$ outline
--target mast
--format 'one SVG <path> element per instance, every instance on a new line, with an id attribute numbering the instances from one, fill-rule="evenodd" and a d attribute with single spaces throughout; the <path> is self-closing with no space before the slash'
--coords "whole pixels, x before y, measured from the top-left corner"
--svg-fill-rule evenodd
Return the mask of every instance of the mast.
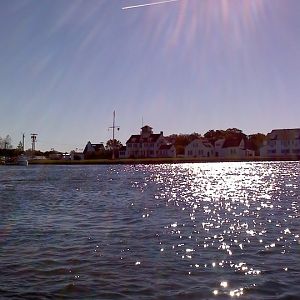
<path id="1" fill-rule="evenodd" d="M 113 112 L 113 123 L 111 127 L 108 128 L 111 129 L 112 129 L 112 158 L 114 161 L 115 157 L 115 129 L 120 130 L 120 127 L 115 125 L 115 109 Z"/>

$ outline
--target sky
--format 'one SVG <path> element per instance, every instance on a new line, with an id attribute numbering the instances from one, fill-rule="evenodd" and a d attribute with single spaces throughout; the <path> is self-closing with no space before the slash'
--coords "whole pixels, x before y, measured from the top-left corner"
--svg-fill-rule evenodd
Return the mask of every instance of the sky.
<path id="1" fill-rule="evenodd" d="M 112 137 L 111 127 L 114 109 L 116 113 L 116 125 L 120 127 L 115 137 L 124 144 L 131 134 L 139 134 L 142 125 L 150 125 L 156 134 L 163 130 L 164 135 L 197 132 L 203 134 L 211 129 L 239 128 L 246 134 L 261 132 L 265 134 L 276 128 L 299 128 L 300 90 L 300 0 L 181 0 L 127 9 L 121 8 L 146 4 L 159 1 L 143 0 L 0 0 L 0 137 L 11 135 L 14 147 L 18 144 L 25 132 L 25 148 L 31 148 L 30 133 L 38 133 L 36 148 L 43 151 L 54 149 L 64 151 L 83 148 L 88 141 L 94 143 L 105 142 Z"/>

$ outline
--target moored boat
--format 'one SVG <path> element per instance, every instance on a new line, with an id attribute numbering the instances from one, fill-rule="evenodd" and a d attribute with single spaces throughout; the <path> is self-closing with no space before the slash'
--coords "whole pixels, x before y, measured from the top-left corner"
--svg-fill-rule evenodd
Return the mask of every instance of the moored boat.
<path id="1" fill-rule="evenodd" d="M 4 165 L 15 165 L 24 166 L 28 166 L 28 160 L 26 156 L 22 155 L 21 155 L 16 158 L 12 158 L 8 159 L 5 160 Z"/>
<path id="2" fill-rule="evenodd" d="M 17 164 L 20 165 L 24 166 L 28 166 L 28 160 L 26 156 L 22 155 L 20 155 L 17 159 Z"/>

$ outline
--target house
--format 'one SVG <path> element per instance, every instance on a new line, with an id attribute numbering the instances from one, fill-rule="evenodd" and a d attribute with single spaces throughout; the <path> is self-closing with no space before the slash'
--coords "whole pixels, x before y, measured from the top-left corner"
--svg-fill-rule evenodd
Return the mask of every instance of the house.
<path id="1" fill-rule="evenodd" d="M 207 139 L 202 139 L 198 138 L 189 143 L 185 148 L 185 157 L 188 158 L 197 158 L 210 157 L 214 156 L 214 149 L 213 145 L 206 140 Z"/>
<path id="2" fill-rule="evenodd" d="M 126 146 L 121 146 L 123 147 L 119 148 L 119 157 L 120 159 L 125 158 L 126 158 Z"/>
<path id="3" fill-rule="evenodd" d="M 157 157 L 158 155 L 158 157 L 162 157 L 166 158 L 167 157 L 172 158 L 176 157 L 176 149 L 174 145 L 170 144 L 165 144 L 167 145 L 161 145 L 158 151 Z"/>
<path id="4" fill-rule="evenodd" d="M 80 152 L 73 150 L 70 152 L 70 159 L 73 160 L 83 160 L 84 158 L 84 153 L 82 152 Z"/>
<path id="5" fill-rule="evenodd" d="M 224 157 L 223 152 L 223 144 L 225 143 L 225 139 L 223 138 L 224 139 L 220 139 L 216 141 L 215 142 L 214 147 L 215 153 L 215 157 Z"/>
<path id="6" fill-rule="evenodd" d="M 248 157 L 253 157 L 255 154 L 255 152 L 245 138 L 241 137 L 233 137 L 231 138 L 221 139 L 216 141 L 215 144 L 215 155 L 216 157 L 225 158 L 236 158 L 236 159 Z"/>
<path id="7" fill-rule="evenodd" d="M 260 156 L 265 157 L 280 157 L 295 156 L 300 157 L 300 127 L 295 129 L 276 129 L 267 134 L 266 140 L 264 144 L 260 149 Z"/>
<path id="8" fill-rule="evenodd" d="M 99 155 L 103 154 L 104 150 L 105 152 L 105 148 L 103 144 L 104 143 L 94 144 L 93 144 L 89 141 L 85 147 L 83 152 L 84 156 L 84 158 L 90 158 L 95 157 Z"/>
<path id="9" fill-rule="evenodd" d="M 147 125 L 142 127 L 139 135 L 132 135 L 126 143 L 126 153 L 125 158 L 154 158 L 159 157 L 160 153 L 159 150 L 162 145 L 166 145 L 168 143 L 163 136 L 162 130 L 159 134 L 154 134 L 152 128 Z"/>
<path id="10" fill-rule="evenodd" d="M 58 160 L 63 159 L 63 153 L 53 150 L 49 152 L 48 157 L 50 160 Z"/>

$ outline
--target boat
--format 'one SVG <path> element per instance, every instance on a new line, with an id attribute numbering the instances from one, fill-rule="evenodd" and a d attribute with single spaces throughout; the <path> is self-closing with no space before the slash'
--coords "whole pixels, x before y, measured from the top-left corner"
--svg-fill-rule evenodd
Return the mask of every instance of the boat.
<path id="1" fill-rule="evenodd" d="M 17 159 L 17 164 L 23 166 L 28 166 L 28 160 L 26 156 L 22 155 L 20 155 Z"/>
<path id="2" fill-rule="evenodd" d="M 26 156 L 22 155 L 21 155 L 16 158 L 10 158 L 5 160 L 4 165 L 13 165 L 24 166 L 28 166 L 28 160 Z"/>

